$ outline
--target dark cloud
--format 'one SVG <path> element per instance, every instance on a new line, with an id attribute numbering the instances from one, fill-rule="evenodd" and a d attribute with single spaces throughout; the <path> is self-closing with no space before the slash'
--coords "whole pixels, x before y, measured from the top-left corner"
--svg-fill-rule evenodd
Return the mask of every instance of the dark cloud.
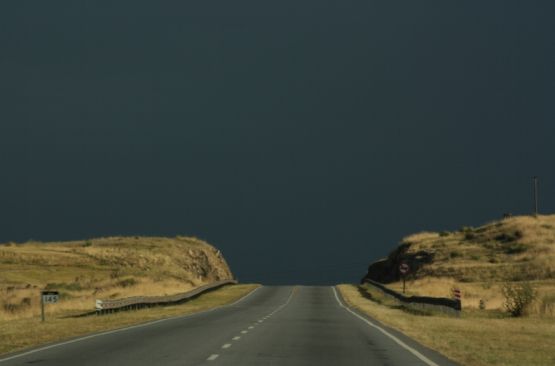
<path id="1" fill-rule="evenodd" d="M 356 280 L 365 273 L 366 263 L 387 253 L 404 234 L 423 229 L 453 229 L 499 217 L 504 212 L 521 213 L 531 211 L 530 176 L 541 176 L 543 211 L 553 211 L 555 113 L 553 105 L 555 79 L 554 6 L 550 1 L 470 1 L 454 4 L 443 1 L 319 1 L 255 1 L 149 2 L 145 1 L 67 2 L 21 1 L 0 5 L 0 93 L 1 241 L 34 239 L 53 240 L 113 235 L 197 235 L 221 248 L 241 280 L 274 283 L 330 283 Z"/>

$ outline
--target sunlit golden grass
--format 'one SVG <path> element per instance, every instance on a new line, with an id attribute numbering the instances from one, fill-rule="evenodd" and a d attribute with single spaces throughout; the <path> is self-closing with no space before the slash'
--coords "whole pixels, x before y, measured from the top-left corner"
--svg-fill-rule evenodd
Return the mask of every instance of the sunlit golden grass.
<path id="1" fill-rule="evenodd" d="M 73 318 L 61 317 L 55 313 L 48 314 L 45 322 L 41 323 L 39 316 L 8 320 L 0 318 L 0 354 L 13 352 L 37 345 L 58 341 L 82 335 L 114 329 L 155 320 L 199 312 L 234 302 L 255 289 L 259 285 L 245 284 L 243 285 L 232 285 L 204 294 L 199 297 L 184 304 L 122 312 L 101 316 L 91 316 L 80 318 Z"/>
<path id="2" fill-rule="evenodd" d="M 56 316 L 65 315 L 94 310 L 95 299 L 124 298 L 134 296 L 155 296 L 182 293 L 204 284 L 224 279 L 231 279 L 232 275 L 224 258 L 217 249 L 196 238 L 179 237 L 173 238 L 141 237 L 113 237 L 70 242 L 43 243 L 33 242 L 18 244 L 11 243 L 0 245 L 0 320 L 21 319 L 29 317 L 36 317 L 39 313 L 40 289 L 60 290 L 61 298 L 58 304 L 47 307 L 47 313 Z"/>
<path id="3" fill-rule="evenodd" d="M 461 282 L 451 278 L 426 277 L 421 279 L 407 281 L 406 286 L 406 295 L 411 295 L 452 298 L 451 290 L 456 287 L 461 291 L 461 295 L 462 305 L 464 309 L 479 309 L 481 299 L 486 309 L 491 310 L 503 310 L 505 299 L 502 293 L 502 288 L 505 282 Z M 555 280 L 543 280 L 539 281 L 530 281 L 531 285 L 537 292 L 537 297 L 530 307 L 526 311 L 526 315 L 534 315 L 551 317 L 555 316 Z M 403 286 L 402 282 L 394 282 L 386 286 L 401 293 Z"/>
<path id="4" fill-rule="evenodd" d="M 94 309 L 95 299 L 106 299 L 123 298 L 135 296 L 159 296 L 170 295 L 187 292 L 196 287 L 188 283 L 171 279 L 161 282 L 156 282 L 146 278 L 127 277 L 123 281 L 128 280 L 136 281 L 136 284 L 129 286 L 118 286 L 117 281 L 113 283 L 113 285 L 101 290 L 96 291 L 88 289 L 80 290 L 68 290 L 62 286 L 63 296 L 56 305 L 46 305 L 46 314 L 54 316 L 60 316 L 90 311 Z M 5 310 L 0 312 L 0 320 L 19 319 L 29 317 L 37 317 L 40 313 L 40 291 L 36 289 L 18 289 L 20 290 L 7 292 L 6 290 L 0 292 L 0 303 L 5 305 L 8 304 L 15 304 L 20 306 L 10 311 Z M 25 304 L 29 306 L 22 306 L 19 304 Z M 58 285 L 53 288 L 60 288 Z"/>
<path id="5" fill-rule="evenodd" d="M 422 251 L 433 254 L 434 262 L 426 267 L 427 275 L 443 276 L 450 271 L 454 275 L 466 281 L 485 281 L 489 279 L 510 281 L 552 279 L 555 273 L 555 215 L 541 215 L 537 217 L 525 216 L 518 216 L 492 222 L 477 228 L 462 228 L 458 231 L 437 233 L 426 232 L 405 237 L 402 242 L 409 245 L 408 253 L 415 253 Z"/>
<path id="6" fill-rule="evenodd" d="M 403 260 L 410 264 L 411 270 L 407 277 L 408 285 L 407 294 L 440 297 L 450 297 L 452 288 L 456 287 L 462 290 L 463 308 L 478 308 L 481 301 L 487 309 L 502 309 L 504 302 L 501 290 L 505 283 L 529 281 L 538 293 L 538 300 L 528 308 L 528 313 L 551 317 L 554 313 L 555 299 L 555 215 L 541 215 L 537 217 L 527 216 L 517 216 L 491 222 L 479 227 L 462 227 L 457 231 L 423 232 L 405 237 L 397 248 L 386 258 L 371 265 L 369 271 L 369 278 L 386 283 L 392 288 L 400 291 L 402 287 L 397 269 Z"/>
<path id="7" fill-rule="evenodd" d="M 411 269 L 406 282 L 407 295 L 414 295 L 451 298 L 454 286 L 461 290 L 463 311 L 461 318 L 451 318 L 439 315 L 419 316 L 399 309 L 399 304 L 378 292 L 370 293 L 375 302 L 364 298 L 354 286 L 344 285 L 339 287 L 349 303 L 388 325 L 400 330 L 424 344 L 441 352 L 465 365 L 555 365 L 555 343 L 553 335 L 555 331 L 555 215 L 541 215 L 537 217 L 519 216 L 491 222 L 479 227 L 462 227 L 457 231 L 425 232 L 407 236 L 387 258 L 370 266 L 369 277 L 382 278 L 388 287 L 400 292 L 402 287 L 397 270 L 402 262 L 410 263 Z M 505 299 L 501 288 L 508 283 L 514 283 L 529 282 L 537 293 L 537 297 L 525 310 L 523 318 L 510 318 L 504 308 Z M 481 302 L 485 309 L 480 309 Z"/>
<path id="8" fill-rule="evenodd" d="M 465 311 L 460 318 L 456 318 L 438 315 L 424 316 L 413 315 L 404 311 L 379 304 L 363 297 L 355 285 L 339 285 L 338 288 L 346 302 L 351 306 L 364 312 L 381 322 L 406 334 L 426 346 L 435 349 L 450 358 L 464 365 L 473 366 L 500 365 L 513 366 L 542 366 L 555 364 L 555 319 L 532 316 L 521 318 L 511 318 L 501 316 L 500 312 L 482 311 Z"/>

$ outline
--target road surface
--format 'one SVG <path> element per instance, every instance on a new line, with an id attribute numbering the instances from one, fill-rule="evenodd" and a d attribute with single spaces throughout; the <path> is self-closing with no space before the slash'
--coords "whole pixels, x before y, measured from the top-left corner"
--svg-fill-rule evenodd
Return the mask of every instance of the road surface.
<path id="1" fill-rule="evenodd" d="M 308 365 L 399 365 L 450 366 L 454 364 L 440 355 L 419 345 L 402 335 L 347 309 L 333 287 L 299 287 L 262 287 L 233 305 L 194 315 L 171 319 L 79 339 L 65 343 L 41 348 L 0 360 L 0 366 L 25 365 L 54 366 L 87 366 L 91 365 L 112 366 L 185 366 L 189 365 L 230 366 L 261 366 L 276 365 L 285 366 Z"/>

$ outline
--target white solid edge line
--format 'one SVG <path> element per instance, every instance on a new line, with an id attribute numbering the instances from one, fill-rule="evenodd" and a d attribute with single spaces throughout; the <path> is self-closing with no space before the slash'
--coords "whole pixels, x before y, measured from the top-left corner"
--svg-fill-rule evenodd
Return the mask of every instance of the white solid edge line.
<path id="1" fill-rule="evenodd" d="M 335 287 L 332 287 L 335 297 L 340 306 L 352 314 L 372 327 L 376 328 L 385 335 L 390 338 L 394 341 L 399 345 L 411 353 L 423 362 L 430 366 L 440 366 L 429 359 L 413 348 L 409 346 L 398 338 L 384 329 L 366 319 L 350 309 L 350 308 L 342 303 L 339 298 Z"/>
<path id="2" fill-rule="evenodd" d="M 153 321 L 145 323 L 122 328 L 90 335 L 59 343 L 56 343 L 48 346 L 42 347 L 8 357 L 0 359 L 0 363 L 15 359 L 35 353 L 54 348 L 70 344 L 97 337 L 121 332 L 133 329 L 145 327 L 167 321 L 188 318 L 204 314 L 224 308 L 233 306 L 243 301 L 264 286 L 259 286 L 244 296 L 233 303 L 217 307 L 196 313 L 172 317 Z"/>

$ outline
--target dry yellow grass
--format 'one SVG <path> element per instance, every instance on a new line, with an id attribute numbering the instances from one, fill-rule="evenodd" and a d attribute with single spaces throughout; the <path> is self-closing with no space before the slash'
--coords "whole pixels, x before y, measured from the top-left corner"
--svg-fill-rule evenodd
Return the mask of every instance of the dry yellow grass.
<path id="1" fill-rule="evenodd" d="M 421 276 L 453 277 L 463 281 L 474 282 L 493 280 L 497 281 L 502 280 L 509 281 L 555 279 L 555 215 L 541 215 L 537 217 L 518 216 L 492 222 L 477 228 L 466 228 L 453 232 L 431 233 L 427 232 L 409 236 L 403 239 L 402 243 L 408 246 L 407 254 L 424 252 L 433 255 L 433 262 L 421 269 Z"/>
<path id="2" fill-rule="evenodd" d="M 439 297 L 451 297 L 451 291 L 455 286 L 461 290 L 463 311 L 461 318 L 451 318 L 439 315 L 419 316 L 401 310 L 379 291 L 369 289 L 377 303 L 364 298 L 354 286 L 346 285 L 338 286 L 349 303 L 381 321 L 403 332 L 424 344 L 439 351 L 464 365 L 548 365 L 555 364 L 555 278 L 555 214 L 535 217 L 520 216 L 492 222 L 477 228 L 464 227 L 457 231 L 436 233 L 424 232 L 408 236 L 402 240 L 401 245 L 386 258 L 371 265 L 367 277 L 387 283 L 388 287 L 398 291 L 402 289 L 397 270 L 401 262 L 409 262 L 412 270 L 407 279 L 407 295 L 417 295 Z M 501 290 L 505 283 L 528 281 L 538 293 L 537 299 L 526 310 L 524 318 L 511 318 L 505 313 L 503 307 L 505 301 Z M 485 305 L 485 310 L 478 310 L 481 299 Z"/>
<path id="3" fill-rule="evenodd" d="M 537 217 L 519 216 L 492 222 L 477 228 L 464 227 L 457 231 L 436 233 L 424 232 L 405 237 L 399 247 L 391 253 L 389 257 L 372 265 L 369 278 L 382 276 L 385 272 L 385 278 L 374 278 L 385 283 L 393 289 L 400 291 L 402 287 L 401 282 L 389 282 L 398 278 L 397 269 L 400 262 L 405 260 L 411 264 L 414 271 L 408 275 L 408 295 L 416 295 L 442 297 L 450 297 L 452 287 L 458 287 L 462 292 L 462 303 L 464 308 L 478 308 L 481 300 L 485 303 L 486 309 L 502 309 L 505 300 L 501 291 L 502 286 L 508 282 L 529 281 L 538 292 L 537 300 L 528 308 L 528 314 L 555 317 L 555 215 L 541 215 Z"/>
<path id="4" fill-rule="evenodd" d="M 87 334 L 109 330 L 160 319 L 194 313 L 231 303 L 253 291 L 259 285 L 238 285 L 226 286 L 220 289 L 204 294 L 199 297 L 184 304 L 131 311 L 102 316 L 92 316 L 80 318 L 65 318 L 51 314 L 43 324 L 38 317 L 4 320 L 0 320 L 0 354 L 16 351 L 46 343 L 58 341 Z"/>
<path id="5" fill-rule="evenodd" d="M 533 316 L 522 318 L 494 318 L 488 317 L 487 312 L 464 312 L 461 318 L 452 318 L 438 315 L 426 316 L 413 315 L 403 311 L 378 304 L 363 297 L 355 285 L 339 285 L 338 288 L 348 304 L 366 313 L 376 319 L 404 333 L 423 344 L 438 351 L 452 359 L 464 365 L 475 366 L 497 365 L 510 366 L 542 366 L 555 364 L 555 318 L 541 318 Z"/>
<path id="6" fill-rule="evenodd" d="M 462 299 L 462 307 L 465 309 L 479 309 L 480 301 L 483 301 L 486 310 L 503 310 L 505 299 L 501 290 L 505 282 L 461 282 L 451 278 L 426 277 L 420 279 L 407 281 L 406 286 L 406 295 L 414 295 L 451 298 L 451 289 L 455 287 L 460 288 Z M 526 315 L 536 315 L 544 317 L 555 317 L 555 281 L 549 280 L 544 280 L 540 281 L 529 281 L 537 293 L 535 301 L 527 308 Z M 396 282 L 386 286 L 398 292 L 402 292 L 402 282 Z"/>
<path id="7" fill-rule="evenodd" d="M 48 316 L 59 316 L 93 310 L 95 299 L 121 298 L 142 295 L 167 295 L 185 292 L 204 284 L 223 279 L 231 279 L 232 275 L 224 258 L 217 249 L 198 239 L 185 237 L 169 238 L 143 237 L 114 237 L 80 241 L 56 243 L 42 243 L 6 244 L 0 245 L 0 320 L 12 320 L 36 317 L 39 313 L 40 289 L 60 290 L 61 300 L 58 304 L 47 307 Z"/>

